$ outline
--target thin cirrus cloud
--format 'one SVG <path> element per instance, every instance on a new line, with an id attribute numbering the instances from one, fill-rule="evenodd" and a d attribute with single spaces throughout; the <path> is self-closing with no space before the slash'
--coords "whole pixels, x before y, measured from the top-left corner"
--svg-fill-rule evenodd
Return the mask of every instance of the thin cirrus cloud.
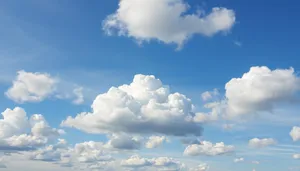
<path id="1" fill-rule="evenodd" d="M 103 22 L 103 29 L 108 35 L 112 35 L 116 31 L 118 35 L 132 38 L 140 42 L 155 40 L 168 44 L 177 44 L 178 48 L 181 48 L 188 39 L 194 35 L 199 34 L 205 36 L 212 36 L 220 32 L 227 32 L 232 28 L 236 20 L 235 13 L 233 10 L 221 7 L 214 7 L 210 13 L 204 15 L 204 11 L 186 14 L 189 9 L 189 5 L 183 0 L 123 0 L 119 2 L 119 6 L 115 13 L 108 16 Z"/>
<path id="2" fill-rule="evenodd" d="M 160 80 L 151 75 L 142 75 L 140 74 L 135 76 L 132 83 L 128 85 L 124 85 L 110 88 L 107 93 L 99 94 L 94 101 L 92 105 L 92 112 L 83 112 L 74 117 L 69 116 L 67 119 L 62 122 L 61 126 L 77 128 L 88 133 L 116 133 L 121 132 L 143 134 L 159 134 L 179 136 L 193 135 L 200 136 L 202 133 L 202 129 L 201 124 L 193 121 L 194 114 L 193 111 L 194 107 L 190 99 L 184 95 L 179 93 L 170 93 L 170 90 L 168 86 L 162 84 Z"/>

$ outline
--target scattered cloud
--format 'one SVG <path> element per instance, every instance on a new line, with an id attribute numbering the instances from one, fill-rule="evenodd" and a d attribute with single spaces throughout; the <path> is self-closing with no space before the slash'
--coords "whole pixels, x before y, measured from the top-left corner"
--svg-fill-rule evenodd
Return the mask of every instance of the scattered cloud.
<path id="1" fill-rule="evenodd" d="M 200 143 L 202 144 L 194 144 L 187 146 L 184 152 L 184 155 L 193 156 L 203 155 L 210 156 L 222 155 L 226 154 L 231 153 L 234 151 L 234 146 L 230 145 L 226 145 L 222 142 L 214 144 L 210 142 L 206 141 L 204 141 Z"/>
<path id="2" fill-rule="evenodd" d="M 300 127 L 298 127 L 294 126 L 290 132 L 290 136 L 292 137 L 293 141 L 299 141 L 300 139 Z"/>
<path id="3" fill-rule="evenodd" d="M 22 70 L 17 72 L 17 76 L 13 83 L 12 87 L 8 89 L 6 93 L 5 93 L 8 98 L 18 103 L 31 102 L 39 102 L 43 100 L 52 94 L 55 90 L 55 86 L 57 82 L 57 80 L 46 73 L 41 73 L 35 72 L 37 73 L 27 72 Z"/>
<path id="4" fill-rule="evenodd" d="M 212 36 L 220 32 L 227 32 L 234 26 L 236 18 L 234 10 L 218 7 L 213 8 L 211 12 L 205 15 L 205 11 L 187 14 L 190 6 L 183 0 L 123 0 L 119 2 L 119 7 L 114 14 L 109 15 L 103 22 L 103 29 L 108 35 L 112 35 L 116 31 L 119 36 L 124 36 L 133 38 L 140 42 L 155 40 L 168 44 L 177 44 L 179 48 L 191 37 L 196 34 L 207 36 Z"/>
<path id="5" fill-rule="evenodd" d="M 274 139 L 270 138 L 258 139 L 260 138 L 254 138 L 250 140 L 249 141 L 249 146 L 255 148 L 263 148 L 268 146 L 275 145 L 277 143 Z"/>
<path id="6" fill-rule="evenodd" d="M 300 159 L 300 154 L 294 154 L 293 157 L 295 159 Z"/>
<path id="7" fill-rule="evenodd" d="M 207 91 L 202 93 L 201 96 L 201 97 L 203 101 L 207 101 L 212 99 L 217 96 L 219 96 L 220 93 L 219 93 L 218 89 L 214 89 L 213 91 Z"/>
<path id="8" fill-rule="evenodd" d="M 234 161 L 235 163 L 244 162 L 244 158 L 238 158 L 234 159 Z"/>
<path id="9" fill-rule="evenodd" d="M 83 87 L 77 87 L 79 88 L 75 88 L 73 91 L 73 92 L 75 96 L 77 98 L 73 100 L 73 103 L 78 105 L 84 103 L 84 96 L 82 90 L 83 92 Z"/>

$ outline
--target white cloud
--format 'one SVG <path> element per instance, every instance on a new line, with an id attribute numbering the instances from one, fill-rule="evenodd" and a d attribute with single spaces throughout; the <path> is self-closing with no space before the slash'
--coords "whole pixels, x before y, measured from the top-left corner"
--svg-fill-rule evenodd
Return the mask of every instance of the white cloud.
<path id="1" fill-rule="evenodd" d="M 115 13 L 111 15 L 109 15 L 103 23 L 103 30 L 110 36 L 114 31 L 118 31 L 118 35 L 123 36 L 131 37 L 141 42 L 145 41 L 156 40 L 169 44 L 174 43 L 178 45 L 178 47 L 182 47 L 185 42 L 191 37 L 196 34 L 200 34 L 206 36 L 212 36 L 220 32 L 229 31 L 235 23 L 235 15 L 234 11 L 229 9 L 216 7 L 212 9 L 212 11 L 206 15 L 204 15 L 204 10 L 199 13 L 185 14 L 189 9 L 189 5 L 183 0 L 123 0 L 119 2 L 119 7 Z"/>
<path id="2" fill-rule="evenodd" d="M 166 157 L 150 158 L 152 159 L 144 158 L 139 157 L 141 156 L 135 155 L 133 157 L 132 155 L 129 159 L 123 160 L 121 161 L 121 165 L 124 167 L 139 168 L 150 167 L 159 168 L 159 170 L 179 170 L 183 168 L 185 166 L 182 163 L 171 158 Z"/>
<path id="3" fill-rule="evenodd" d="M 267 67 L 263 66 L 264 67 L 251 67 L 249 72 L 245 73 L 241 78 L 233 78 L 226 84 L 225 88 L 226 90 L 227 106 L 226 108 L 228 116 L 232 117 L 234 116 L 238 116 L 260 112 L 265 112 L 263 111 L 271 112 L 275 104 L 280 103 L 284 103 L 291 102 L 294 98 L 297 91 L 298 93 L 300 86 L 300 80 L 294 72 L 294 68 L 286 69 L 281 69 L 271 70 Z"/>
<path id="4" fill-rule="evenodd" d="M 195 168 L 192 168 L 188 170 L 190 171 L 208 171 L 210 167 L 208 166 L 210 165 L 205 164 L 201 164 L 203 165 L 200 165 Z"/>
<path id="5" fill-rule="evenodd" d="M 84 98 L 83 94 L 82 90 L 83 92 L 83 87 L 77 87 L 79 88 L 75 88 L 73 91 L 73 92 L 75 96 L 77 98 L 73 100 L 73 103 L 79 105 L 77 104 L 82 104 L 84 102 Z"/>
<path id="6" fill-rule="evenodd" d="M 238 158 L 234 159 L 234 161 L 235 163 L 244 162 L 244 158 Z"/>
<path id="7" fill-rule="evenodd" d="M 206 141 L 204 141 L 200 143 L 202 144 L 194 144 L 187 146 L 184 152 L 184 155 L 193 156 L 204 155 L 209 156 L 213 156 L 226 154 L 230 153 L 234 151 L 234 146 L 230 145 L 226 145 L 222 142 L 214 144 L 210 142 Z"/>
<path id="8" fill-rule="evenodd" d="M 276 143 L 277 142 L 273 139 L 271 138 L 257 139 L 259 138 L 254 138 L 250 140 L 249 141 L 249 146 L 255 148 L 261 148 L 266 147 L 271 145 L 275 145 Z"/>
<path id="9" fill-rule="evenodd" d="M 55 89 L 55 84 L 58 82 L 52 77 L 46 73 L 38 73 L 26 72 L 22 70 L 17 73 L 18 74 L 16 78 L 13 82 L 13 83 L 12 87 L 8 89 L 6 93 L 5 93 L 7 97 L 14 101 L 18 103 L 31 102 L 39 102 L 43 100 L 53 93 Z"/>
<path id="10" fill-rule="evenodd" d="M 156 148 L 162 144 L 163 144 L 163 142 L 167 141 L 167 138 L 164 136 L 152 136 L 150 137 L 149 137 L 148 141 L 147 141 L 145 146 L 147 147 L 145 148 Z"/>
<path id="11" fill-rule="evenodd" d="M 78 114 L 75 118 L 69 117 L 61 124 L 62 126 L 73 127 L 89 133 L 118 133 L 123 132 L 127 133 L 150 134 L 162 134 L 179 136 L 192 135 L 200 136 L 202 132 L 201 124 L 193 122 L 194 112 L 193 114 L 194 107 L 190 99 L 184 95 L 177 93 L 170 93 L 168 86 L 163 85 L 161 81 L 153 76 L 141 75 L 136 75 L 130 85 L 124 85 L 110 88 L 107 93 L 101 94 L 97 96 L 92 105 L 92 112 L 85 112 Z"/>
<path id="12" fill-rule="evenodd" d="M 300 159 L 300 154 L 294 154 L 293 157 L 295 159 Z"/>
<path id="13" fill-rule="evenodd" d="M 292 137 L 293 141 L 299 141 L 300 139 L 300 127 L 298 127 L 294 126 L 290 132 L 290 136 Z"/>
<path id="14" fill-rule="evenodd" d="M 43 116 L 38 114 L 32 115 L 29 120 L 26 113 L 21 107 L 17 107 L 13 109 L 6 109 L 2 114 L 4 119 L 0 119 L 0 146 L 1 150 L 5 150 L 9 151 L 16 150 L 27 150 L 34 149 L 41 146 L 45 145 L 46 143 L 55 139 L 59 136 L 65 132 L 59 129 L 51 128 L 46 121 Z"/>
<path id="15" fill-rule="evenodd" d="M 210 100 L 219 95 L 219 93 L 218 89 L 214 89 L 213 91 L 207 91 L 202 93 L 201 96 L 201 97 L 203 101 L 207 101 Z"/>

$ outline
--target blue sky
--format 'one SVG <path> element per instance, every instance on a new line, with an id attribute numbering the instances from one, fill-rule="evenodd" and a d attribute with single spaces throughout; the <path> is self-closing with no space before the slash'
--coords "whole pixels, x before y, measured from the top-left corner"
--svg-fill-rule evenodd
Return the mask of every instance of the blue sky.
<path id="1" fill-rule="evenodd" d="M 22 2 L 15 0 L 0 2 L 0 112 L 17 107 L 25 110 L 29 118 L 34 114 L 42 114 L 46 120 L 40 119 L 36 129 L 49 133 L 36 134 L 32 130 L 36 126 L 31 123 L 22 130 L 19 122 L 13 123 L 3 117 L 0 123 L 0 161 L 5 166 L 4 170 L 15 171 L 24 168 L 31 171 L 49 168 L 61 171 L 81 167 L 90 171 L 93 165 L 103 165 L 99 170 L 118 170 L 118 169 L 145 170 L 161 170 L 168 167 L 193 171 L 192 168 L 198 169 L 198 171 L 274 170 L 299 170 L 300 153 L 299 103 L 300 71 L 298 41 L 300 38 L 298 20 L 300 13 L 297 8 L 299 1 L 143 0 L 139 7 L 136 0 L 119 1 L 30 0 Z M 148 126 L 131 123 L 131 118 L 127 122 L 124 110 L 129 108 L 133 113 L 149 119 L 147 113 L 159 121 L 146 122 Z M 28 138 L 39 138 L 46 141 L 44 144 L 25 143 L 18 140 L 19 144 L 9 144 L 13 136 L 27 135 Z M 84 154 L 76 154 L 76 144 L 84 144 L 84 142 L 103 143 Z M 66 139 L 66 147 L 40 154 L 46 148 L 57 143 L 57 139 Z M 146 148 L 145 145 L 151 136 L 164 137 L 157 148 Z M 133 155 L 140 155 L 135 160 L 146 158 L 148 165 L 134 165 L 126 160 Z M 158 166 L 154 163 L 159 157 L 171 157 L 173 164 Z M 168 112 L 160 114 L 157 108 L 146 104 L 153 100 L 159 105 L 168 106 Z M 223 152 L 213 152 L 218 148 L 214 146 L 209 149 L 202 142 L 210 142 L 213 144 L 224 142 Z M 121 103 L 124 99 L 108 90 L 114 86 L 121 92 L 126 92 L 127 104 Z M 104 151 L 115 160 L 101 160 L 92 151 Z M 182 139 L 197 139 L 201 141 L 195 144 L 183 144 Z M 178 9 L 175 6 L 189 5 L 179 16 L 175 16 Z M 93 116 L 76 119 L 77 113 L 88 112 Z M 163 90 L 171 90 L 163 95 L 159 94 L 158 90 L 152 90 L 151 87 L 160 87 Z M 190 147 L 199 146 L 194 154 L 184 152 Z M 78 158 L 92 156 L 93 162 L 80 161 Z M 110 118 L 115 111 L 117 116 L 104 125 L 105 117 Z M 187 134 L 185 137 L 175 135 L 176 128 Z M 195 128 L 203 128 L 203 135 L 195 135 Z M 72 157 L 65 159 L 61 153 L 67 153 L 67 148 L 73 149 L 68 151 Z M 114 146 L 113 140 L 119 140 L 123 148 Z M 250 139 L 258 138 L 259 142 L 251 146 Z M 293 127 L 299 128 L 292 137 L 290 134 Z M 119 86 L 136 82 L 127 89 Z M 182 118 L 191 115 L 193 121 L 189 122 Z M 48 129 L 54 134 L 59 134 L 51 140 Z M 154 128 L 156 124 L 162 122 L 162 129 Z M 194 16 L 193 22 L 189 22 L 186 16 Z M 135 103 L 144 106 L 135 111 Z M 67 160 L 70 167 L 60 167 Z M 215 20 L 206 16 L 217 14 Z M 170 114 L 170 117 L 158 118 L 164 114 Z M 178 127 L 172 128 L 170 123 L 177 123 Z M 243 161 L 234 162 L 234 159 L 243 158 Z M 110 167 L 116 162 L 119 168 Z M 135 142 L 138 147 L 127 145 Z M 18 146 L 19 150 L 7 151 Z M 185 168 L 177 168 L 184 162 Z M 176 91 L 183 96 L 175 96 Z M 215 11 L 212 8 L 223 7 Z M 30 146 L 33 150 L 24 150 Z M 169 98 L 163 103 L 161 99 Z M 205 105 L 213 105 L 206 109 Z M 157 83 L 158 78 L 163 84 Z M 143 111 L 147 106 L 149 111 Z M 58 130 L 64 130 L 64 135 Z M 176 114 L 183 112 L 183 116 Z M 106 33 L 113 31 L 112 35 Z M 229 146 L 234 146 L 234 151 Z"/>

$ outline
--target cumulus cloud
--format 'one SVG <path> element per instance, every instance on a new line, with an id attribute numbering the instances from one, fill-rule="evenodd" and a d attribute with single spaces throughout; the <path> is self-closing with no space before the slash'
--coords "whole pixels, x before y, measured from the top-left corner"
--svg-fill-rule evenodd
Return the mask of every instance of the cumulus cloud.
<path id="1" fill-rule="evenodd" d="M 273 110 L 275 104 L 280 103 L 284 103 L 291 102 L 295 97 L 297 91 L 298 93 L 300 86 L 300 80 L 295 73 L 293 68 L 287 69 L 280 69 L 272 70 L 267 67 L 263 66 L 261 67 L 251 67 L 249 72 L 245 73 L 241 78 L 234 78 L 229 81 L 225 86 L 226 92 L 227 105 L 226 109 L 228 116 L 238 116 L 260 112 L 264 112 L 265 111 L 269 112 Z"/>
<path id="2" fill-rule="evenodd" d="M 12 87 L 9 88 L 6 93 L 5 93 L 7 97 L 14 101 L 18 103 L 31 102 L 39 102 L 43 100 L 53 93 L 55 89 L 55 86 L 57 82 L 57 80 L 46 73 L 41 73 L 35 72 L 37 73 L 27 72 L 22 70 L 22 71 L 17 72 L 17 76 L 13 83 Z"/>
<path id="3" fill-rule="evenodd" d="M 183 168 L 185 166 L 182 163 L 171 158 L 166 157 L 150 158 L 152 159 L 144 158 L 139 157 L 141 156 L 135 155 L 133 157 L 132 155 L 129 159 L 123 160 L 122 159 L 121 164 L 123 167 L 140 168 L 149 167 L 153 167 L 162 170 L 179 170 Z"/>
<path id="4" fill-rule="evenodd" d="M 193 121 L 194 113 L 193 114 L 194 107 L 190 99 L 184 95 L 179 93 L 170 93 L 169 87 L 162 84 L 160 80 L 151 75 L 136 75 L 131 84 L 110 88 L 107 93 L 101 94 L 97 96 L 92 105 L 92 112 L 84 112 L 79 114 L 75 117 L 69 117 L 61 124 L 62 126 L 73 127 L 89 133 L 118 133 L 122 132 L 126 133 L 149 134 L 162 134 L 180 136 L 193 135 L 200 136 L 202 132 L 202 125 Z"/>
<path id="5" fill-rule="evenodd" d="M 6 109 L 2 114 L 4 119 L 0 119 L 0 146 L 1 150 L 27 150 L 34 149 L 41 146 L 46 144 L 46 143 L 55 139 L 59 136 L 65 132 L 59 129 L 51 128 L 46 121 L 42 115 L 36 114 L 32 115 L 30 119 L 28 119 L 27 115 L 24 109 L 20 108 L 21 107 L 17 107 L 13 109 Z"/>
<path id="6" fill-rule="evenodd" d="M 186 147 L 185 152 L 184 150 L 184 155 L 193 156 L 203 155 L 210 156 L 222 155 L 226 154 L 231 153 L 234 151 L 234 146 L 230 145 L 226 145 L 222 142 L 214 144 L 210 142 L 206 141 L 204 141 L 200 143 L 202 144 L 192 144 Z"/>
<path id="7" fill-rule="evenodd" d="M 121 36 L 125 36 L 133 38 L 141 42 L 145 41 L 156 40 L 169 44 L 176 44 L 180 47 L 191 37 L 196 34 L 200 34 L 206 36 L 212 36 L 220 32 L 226 32 L 230 30 L 235 23 L 235 11 L 226 8 L 218 7 L 213 8 L 211 12 L 205 15 L 204 16 L 204 11 L 188 14 L 189 6 L 184 0 L 123 0 L 119 2 L 119 7 L 114 14 L 109 15 L 103 22 L 103 29 L 108 35 L 112 35 L 116 31 Z"/>
<path id="8" fill-rule="evenodd" d="M 156 148 L 162 144 L 166 141 L 167 141 L 167 138 L 164 136 L 151 136 L 152 137 L 149 137 L 148 141 L 147 141 L 145 146 L 147 147 L 145 148 Z"/>
<path id="9" fill-rule="evenodd" d="M 141 147 L 142 141 L 139 137 L 134 137 L 124 134 L 113 134 L 110 138 L 110 139 L 107 144 L 108 148 L 120 149 L 125 150 L 132 150 L 139 149 Z"/>
<path id="10" fill-rule="evenodd" d="M 266 147 L 271 145 L 275 145 L 276 143 L 277 142 L 273 139 L 271 138 L 257 139 L 259 138 L 254 138 L 250 140 L 249 139 L 249 144 L 247 144 L 251 147 L 256 148 L 261 148 Z"/>
<path id="11" fill-rule="evenodd" d="M 293 141 L 299 141 L 300 139 L 300 127 L 298 127 L 294 126 L 290 132 L 290 136 L 292 137 Z"/>

